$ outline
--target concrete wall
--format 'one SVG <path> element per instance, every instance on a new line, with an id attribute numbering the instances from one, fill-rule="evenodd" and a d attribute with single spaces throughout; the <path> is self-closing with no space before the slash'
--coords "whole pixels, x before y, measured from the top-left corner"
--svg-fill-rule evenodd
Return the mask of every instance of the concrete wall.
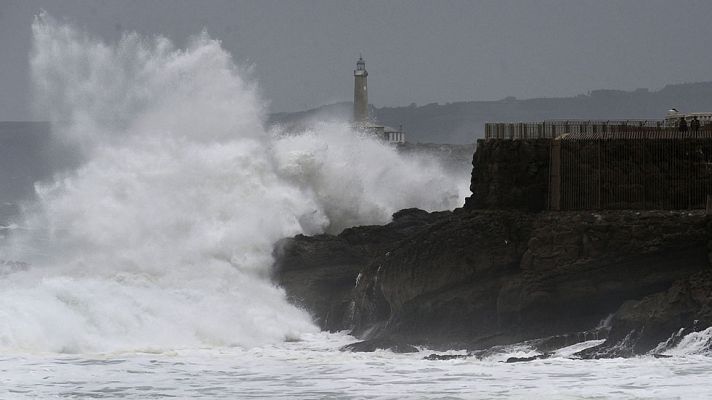
<path id="1" fill-rule="evenodd" d="M 712 140 L 696 138 L 675 139 L 675 138 L 661 139 L 564 140 L 555 141 L 552 160 L 560 162 L 560 167 L 552 163 L 552 172 L 560 171 L 559 185 L 557 189 L 556 175 L 552 174 L 552 195 L 551 208 L 565 210 L 608 209 L 705 209 L 707 195 L 712 193 Z M 554 192 L 560 189 L 560 196 Z"/>
<path id="2" fill-rule="evenodd" d="M 473 195 L 466 200 L 466 208 L 476 209 L 567 210 L 670 210 L 705 209 L 708 195 L 712 195 L 712 133 L 701 132 L 696 136 L 674 132 L 660 134 L 655 138 L 648 136 L 615 135 L 597 139 L 564 138 L 560 139 L 498 140 L 479 140 L 474 157 L 470 188 Z"/>

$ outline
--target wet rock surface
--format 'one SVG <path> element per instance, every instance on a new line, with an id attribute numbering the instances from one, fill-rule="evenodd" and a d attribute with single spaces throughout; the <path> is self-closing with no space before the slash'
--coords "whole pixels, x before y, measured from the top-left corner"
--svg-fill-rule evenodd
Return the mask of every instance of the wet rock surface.
<path id="1" fill-rule="evenodd" d="M 404 342 L 388 338 L 378 338 L 354 343 L 344 346 L 340 349 L 343 351 L 360 352 L 373 352 L 377 350 L 389 350 L 395 353 L 409 353 L 418 352 L 417 348 Z"/>
<path id="2" fill-rule="evenodd" d="M 445 361 L 457 359 L 465 359 L 471 357 L 471 355 L 467 355 L 457 354 L 454 355 L 450 354 L 437 354 L 433 353 L 429 355 L 423 358 L 423 359 L 433 361 Z"/>
<path id="3" fill-rule="evenodd" d="M 551 143 L 548 139 L 526 140 L 488 140 L 480 139 L 477 144 L 477 150 L 473 157 L 470 189 L 474 196 L 466 198 L 465 209 L 518 209 L 534 212 L 546 209 L 548 200 L 549 164 Z"/>
<path id="4" fill-rule="evenodd" d="M 430 223 L 447 217 L 450 213 L 429 213 L 416 209 L 406 209 L 394 214 L 393 222 L 384 226 L 365 226 L 347 229 L 338 235 L 297 236 L 280 241 L 275 248 L 276 263 L 274 269 L 274 278 L 279 285 L 285 288 L 289 298 L 292 302 L 310 311 L 318 324 L 323 330 L 335 331 L 347 329 L 352 311 L 352 291 L 356 285 L 359 274 L 373 260 L 386 255 L 397 242 L 413 236 Z"/>
<path id="5" fill-rule="evenodd" d="M 529 357 L 511 357 L 506 360 L 505 363 L 512 363 L 527 362 L 542 359 L 546 359 L 552 356 L 550 355 L 552 354 L 540 354 L 542 355 L 537 355 Z"/>
<path id="6" fill-rule="evenodd" d="M 420 210 L 403 210 L 387 225 L 350 228 L 338 235 L 300 236 L 283 241 L 277 249 L 275 277 L 293 301 L 310 311 L 323 330 L 348 330 L 365 341 L 385 339 L 413 345 L 426 345 L 436 349 L 465 348 L 472 350 L 542 338 L 541 349 L 547 351 L 580 341 L 609 336 L 608 342 L 580 356 L 589 357 L 630 355 L 647 352 L 681 328 L 698 330 L 710 326 L 710 269 L 708 256 L 709 226 L 702 212 L 658 211 L 556 212 L 531 213 L 513 210 L 459 210 L 452 212 L 427 213 Z M 612 313 L 611 326 L 603 330 L 595 328 Z"/>
<path id="7" fill-rule="evenodd" d="M 705 329 L 712 325 L 712 271 L 706 270 L 677 281 L 667 290 L 652 294 L 639 300 L 631 300 L 624 303 L 614 315 L 611 322 L 612 330 L 603 344 L 583 351 L 577 355 L 586 358 L 615 357 L 626 357 L 639 354 L 652 353 L 656 354 L 675 346 L 687 334 Z"/>
<path id="8" fill-rule="evenodd" d="M 712 223 L 704 211 L 544 211 L 547 207 L 549 142 L 545 140 L 480 141 L 472 162 L 471 195 L 461 210 L 431 213 L 411 208 L 396 213 L 390 225 L 347 228 L 340 235 L 299 236 L 281 241 L 276 248 L 275 281 L 285 288 L 290 300 L 310 311 L 321 328 L 333 331 L 346 330 L 366 341 L 387 340 L 439 349 L 464 348 L 473 354 L 502 345 L 522 343 L 545 353 L 583 341 L 607 339 L 603 344 L 579 353 L 579 357 L 628 356 L 652 351 L 662 342 L 671 347 L 685 334 L 712 326 L 712 270 L 709 263 L 712 252 Z"/>

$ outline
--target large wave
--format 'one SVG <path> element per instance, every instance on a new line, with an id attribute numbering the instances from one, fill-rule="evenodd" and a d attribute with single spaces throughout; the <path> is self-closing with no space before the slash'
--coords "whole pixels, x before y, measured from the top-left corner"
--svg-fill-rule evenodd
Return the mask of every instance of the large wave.
<path id="1" fill-rule="evenodd" d="M 468 182 L 456 181 L 431 162 L 400 157 L 393 148 L 352 131 L 345 123 L 317 124 L 313 130 L 299 135 L 264 128 L 264 104 L 248 70 L 238 67 L 219 42 L 202 33 L 181 50 L 165 38 L 126 33 L 117 43 L 107 44 L 41 13 L 34 21 L 31 64 L 38 114 L 51 120 L 59 138 L 82 155 L 81 167 L 36 186 L 38 202 L 25 205 L 24 221 L 0 250 L 0 259 L 24 260 L 31 266 L 0 273 L 0 347 L 5 351 L 90 352 L 149 350 L 210 346 L 251 346 L 280 341 L 316 330 L 307 314 L 287 303 L 283 291 L 269 283 L 273 244 L 280 238 L 301 233 L 335 232 L 351 225 L 387 222 L 394 211 L 407 207 L 443 209 L 460 205 Z"/>

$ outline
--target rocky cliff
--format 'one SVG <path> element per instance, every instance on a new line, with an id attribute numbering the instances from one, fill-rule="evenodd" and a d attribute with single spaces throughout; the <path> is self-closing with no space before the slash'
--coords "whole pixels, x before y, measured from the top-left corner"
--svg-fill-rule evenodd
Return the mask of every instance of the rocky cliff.
<path id="1" fill-rule="evenodd" d="M 470 189 L 473 195 L 466 199 L 465 209 L 519 209 L 535 212 L 547 209 L 548 195 L 550 148 L 550 141 L 546 139 L 528 140 L 487 140 L 479 139 L 477 145 L 477 150 L 474 155 Z"/>
<path id="2" fill-rule="evenodd" d="M 712 272 L 709 255 L 712 226 L 702 211 L 622 211 L 532 212 L 523 194 L 504 188 L 499 184 L 483 184 L 520 201 L 507 204 L 505 209 L 496 209 L 483 200 L 470 201 L 468 207 L 450 212 L 429 213 L 415 209 L 399 211 L 388 225 L 350 228 L 338 235 L 302 236 L 283 240 L 276 249 L 275 280 L 285 288 L 292 301 L 308 309 L 323 330 L 348 330 L 365 341 L 355 349 L 382 347 L 408 349 L 404 344 L 425 345 L 435 348 L 482 348 L 531 340 L 546 350 L 595 336 L 608 337 L 605 343 L 580 354 L 585 357 L 623 356 L 648 352 L 667 340 L 672 343 L 679 334 L 712 326 Z M 519 169 L 536 174 L 525 157 Z M 480 185 L 476 154 L 473 187 Z M 486 189 L 473 194 L 486 195 Z"/>

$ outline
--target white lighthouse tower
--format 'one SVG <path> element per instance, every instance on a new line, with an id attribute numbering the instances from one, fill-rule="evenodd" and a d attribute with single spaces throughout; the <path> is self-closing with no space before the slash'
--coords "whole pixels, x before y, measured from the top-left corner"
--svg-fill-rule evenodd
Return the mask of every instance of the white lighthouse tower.
<path id="1" fill-rule="evenodd" d="M 356 70 L 354 70 L 354 99 L 353 120 L 355 125 L 358 126 L 365 127 L 368 123 L 368 102 L 367 79 L 368 73 L 365 67 L 365 62 L 362 56 L 360 56 L 356 65 Z"/>

